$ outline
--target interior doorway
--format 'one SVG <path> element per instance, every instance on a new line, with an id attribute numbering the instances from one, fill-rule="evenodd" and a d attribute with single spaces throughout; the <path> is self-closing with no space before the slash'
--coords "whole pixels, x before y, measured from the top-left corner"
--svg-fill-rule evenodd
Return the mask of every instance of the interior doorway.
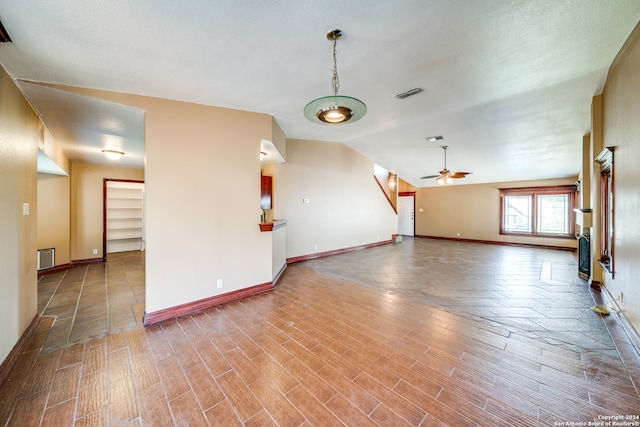
<path id="1" fill-rule="evenodd" d="M 143 181 L 104 179 L 103 247 L 103 260 L 110 253 L 145 250 L 144 205 L 144 195 L 145 189 Z"/>
<path id="2" fill-rule="evenodd" d="M 403 194 L 401 193 L 398 198 L 398 234 L 405 236 L 415 236 L 415 194 Z"/>

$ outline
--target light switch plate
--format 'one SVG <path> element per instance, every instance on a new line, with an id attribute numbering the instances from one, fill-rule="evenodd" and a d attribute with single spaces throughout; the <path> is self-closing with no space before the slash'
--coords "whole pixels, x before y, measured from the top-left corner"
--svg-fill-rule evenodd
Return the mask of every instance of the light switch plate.
<path id="1" fill-rule="evenodd" d="M 29 203 L 23 203 L 23 216 L 28 216 L 30 213 L 30 207 Z"/>

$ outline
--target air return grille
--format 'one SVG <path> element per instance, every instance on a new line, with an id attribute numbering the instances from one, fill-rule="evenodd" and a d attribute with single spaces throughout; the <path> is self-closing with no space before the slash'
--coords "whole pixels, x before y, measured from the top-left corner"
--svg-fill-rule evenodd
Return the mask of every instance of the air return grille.
<path id="1" fill-rule="evenodd" d="M 55 248 L 49 248 L 38 250 L 37 255 L 37 271 L 48 269 L 54 267 L 55 263 L 54 264 L 55 254 Z"/>
<path id="2" fill-rule="evenodd" d="M 404 99 L 408 97 L 419 93 L 423 91 L 423 89 L 419 87 L 414 88 L 395 95 L 394 97 L 400 99 Z"/>

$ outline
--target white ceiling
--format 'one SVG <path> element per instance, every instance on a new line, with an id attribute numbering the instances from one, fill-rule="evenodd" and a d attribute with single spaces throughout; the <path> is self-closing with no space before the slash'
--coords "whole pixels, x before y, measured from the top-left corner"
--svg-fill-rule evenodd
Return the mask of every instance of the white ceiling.
<path id="1" fill-rule="evenodd" d="M 100 150 L 111 145 L 127 153 L 118 164 L 143 167 L 143 111 L 47 87 L 41 83 L 85 87 L 151 96 L 272 114 L 288 137 L 344 142 L 418 187 L 435 184 L 419 177 L 436 173 L 443 167 L 441 145 L 448 145 L 447 166 L 454 171 L 473 171 L 463 183 L 476 183 L 577 176 L 583 135 L 589 132 L 591 96 L 601 92 L 611 62 L 640 18 L 640 1 L 634 0 L 328 0 L 323 2 L 292 0 L 194 0 L 178 2 L 173 0 L 59 0 L 51 3 L 32 0 L 0 0 L 0 18 L 14 42 L 0 45 L 0 63 L 17 82 L 51 133 L 74 161 L 104 162 Z M 338 44 L 339 93 L 364 100 L 369 113 L 359 122 L 337 126 L 317 125 L 304 118 L 303 109 L 310 100 L 331 94 L 331 44 L 324 35 L 336 27 L 344 32 Z M 402 101 L 394 98 L 395 94 L 419 86 L 425 91 Z M 442 134 L 445 140 L 430 144 L 424 138 Z"/>

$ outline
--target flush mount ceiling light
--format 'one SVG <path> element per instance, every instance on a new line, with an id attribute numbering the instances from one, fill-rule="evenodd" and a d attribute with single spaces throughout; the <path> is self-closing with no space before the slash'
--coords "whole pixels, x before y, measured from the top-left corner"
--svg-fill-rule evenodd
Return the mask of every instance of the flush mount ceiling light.
<path id="1" fill-rule="evenodd" d="M 102 151 L 106 157 L 110 160 L 115 161 L 119 160 L 125 153 L 120 151 L 114 150 L 109 150 L 105 149 L 107 150 L 102 150 Z"/>
<path id="2" fill-rule="evenodd" d="M 332 80 L 333 96 L 328 96 L 316 99 L 307 104 L 304 109 L 304 114 L 310 121 L 321 124 L 340 124 L 348 122 L 354 122 L 364 117 L 367 111 L 366 105 L 361 101 L 355 98 L 346 96 L 338 96 L 338 90 L 340 85 L 337 68 L 337 41 L 342 35 L 342 30 L 336 29 L 327 33 L 327 39 L 333 42 L 333 73 Z"/>

